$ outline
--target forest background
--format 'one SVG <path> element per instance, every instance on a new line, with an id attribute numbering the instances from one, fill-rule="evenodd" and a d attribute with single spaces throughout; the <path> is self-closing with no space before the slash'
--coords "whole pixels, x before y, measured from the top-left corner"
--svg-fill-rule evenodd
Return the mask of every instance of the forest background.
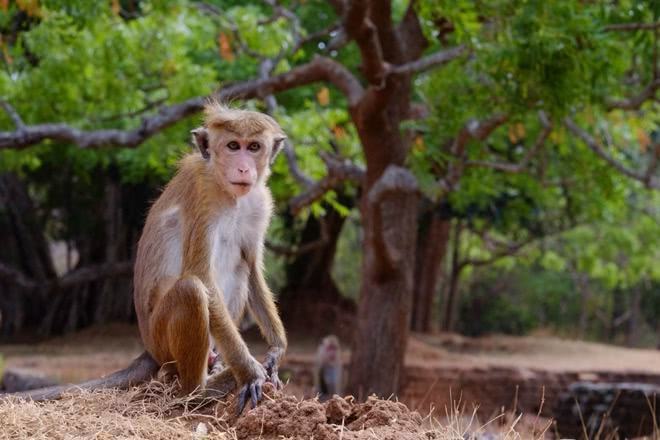
<path id="1" fill-rule="evenodd" d="M 276 214 L 268 236 L 267 272 L 288 327 L 341 334 L 353 349 L 349 388 L 389 395 L 397 390 L 408 332 L 456 331 L 467 335 L 544 333 L 635 346 L 655 347 L 660 341 L 660 128 L 658 39 L 660 3 L 652 1 L 435 0 L 367 2 L 301 0 L 285 1 L 0 0 L 0 273 L 0 336 L 8 341 L 60 334 L 102 323 L 135 320 L 130 278 L 137 242 L 149 205 L 172 175 L 178 158 L 191 150 L 189 131 L 200 123 L 200 109 L 209 95 L 274 115 L 288 133 L 288 142 L 274 166 L 270 184 L 276 200 Z"/>

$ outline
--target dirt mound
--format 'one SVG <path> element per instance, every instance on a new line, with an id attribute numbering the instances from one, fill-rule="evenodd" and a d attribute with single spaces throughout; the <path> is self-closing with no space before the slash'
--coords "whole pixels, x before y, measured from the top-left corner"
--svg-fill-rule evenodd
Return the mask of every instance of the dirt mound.
<path id="1" fill-rule="evenodd" d="M 221 439 L 311 439 L 323 440 L 346 439 L 424 439 L 434 435 L 424 428 L 422 417 L 401 403 L 371 398 L 366 402 L 359 403 L 350 398 L 335 397 L 324 404 L 315 399 L 302 400 L 267 386 L 264 399 L 255 409 L 247 409 L 239 418 L 236 414 L 236 399 L 232 398 L 225 401 L 203 401 L 193 398 L 183 399 L 175 398 L 173 386 L 153 382 L 126 392 L 107 390 L 90 393 L 84 392 L 53 402 L 39 403 L 0 399 L 0 438 L 146 438 L 153 439 L 190 438 Z"/>
<path id="2" fill-rule="evenodd" d="M 275 399 L 269 400 L 239 419 L 235 425 L 237 438 L 261 438 L 268 439 L 291 438 L 327 440 L 342 439 L 383 439 L 400 440 L 425 438 L 422 426 L 422 418 L 417 412 L 412 412 L 401 403 L 370 398 L 364 403 L 355 403 L 352 398 L 335 397 L 327 402 L 321 403 L 316 400 L 298 400 L 294 396 L 278 395 Z"/>

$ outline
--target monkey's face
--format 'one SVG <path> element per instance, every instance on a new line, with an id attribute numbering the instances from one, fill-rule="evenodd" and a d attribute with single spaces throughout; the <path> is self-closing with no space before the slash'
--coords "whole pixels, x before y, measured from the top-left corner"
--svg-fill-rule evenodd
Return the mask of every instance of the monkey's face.
<path id="1" fill-rule="evenodd" d="M 255 112 L 219 108 L 216 113 L 207 111 L 206 127 L 200 127 L 192 131 L 194 142 L 198 147 L 204 159 L 208 161 L 221 187 L 236 198 L 248 194 L 254 186 L 265 181 L 269 174 L 269 167 L 280 148 L 285 137 L 281 129 L 274 120 L 268 116 Z"/>
<path id="2" fill-rule="evenodd" d="M 220 136 L 217 143 L 211 149 L 211 159 L 223 187 L 236 197 L 245 196 L 262 179 L 268 166 L 269 146 L 264 138 L 240 138 L 228 136 Z"/>
<path id="3" fill-rule="evenodd" d="M 266 135 L 243 136 L 230 130 L 199 128 L 193 131 L 194 139 L 203 157 L 207 160 L 218 182 L 223 189 L 234 197 L 240 197 L 248 194 L 253 187 L 267 176 L 272 139 Z"/>

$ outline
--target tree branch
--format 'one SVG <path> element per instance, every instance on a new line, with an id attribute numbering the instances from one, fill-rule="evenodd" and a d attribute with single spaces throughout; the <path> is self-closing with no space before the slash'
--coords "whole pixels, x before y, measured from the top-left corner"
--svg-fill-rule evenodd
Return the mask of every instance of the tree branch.
<path id="1" fill-rule="evenodd" d="M 382 83 L 385 71 L 385 65 L 383 55 L 383 50 L 380 43 L 378 33 L 379 30 L 369 17 L 371 2 L 364 0 L 358 1 L 351 1 L 345 13 L 344 26 L 348 34 L 357 44 L 361 54 L 362 66 L 365 77 L 369 83 L 379 85 Z"/>
<path id="2" fill-rule="evenodd" d="M 296 67 L 285 73 L 267 78 L 243 82 L 224 87 L 217 95 L 221 100 L 259 98 L 263 98 L 268 95 L 304 85 L 322 81 L 329 82 L 339 89 L 347 98 L 351 107 L 357 104 L 361 98 L 364 91 L 362 86 L 355 76 L 341 64 L 327 57 L 317 56 L 311 61 L 303 65 Z"/>
<path id="3" fill-rule="evenodd" d="M 0 104 L 4 110 L 8 115 L 14 124 L 17 129 L 21 129 L 25 127 L 25 125 L 22 119 L 15 109 L 7 101 L 1 100 Z"/>
<path id="4" fill-rule="evenodd" d="M 629 110 L 638 110 L 645 101 L 655 98 L 657 92 L 660 88 L 660 78 L 655 78 L 637 95 L 627 99 L 609 101 L 606 105 L 608 110 L 618 109 Z"/>
<path id="5" fill-rule="evenodd" d="M 141 126 L 133 130 L 103 129 L 92 131 L 84 131 L 63 123 L 50 123 L 18 127 L 14 132 L 0 132 L 0 149 L 6 148 L 21 149 L 48 140 L 72 143 L 82 148 L 96 148 L 110 145 L 114 146 L 132 148 L 137 146 L 158 132 L 184 118 L 201 110 L 204 103 L 204 98 L 199 97 L 190 99 L 179 104 L 161 108 L 156 115 L 142 118 Z"/>
<path id="6" fill-rule="evenodd" d="M 326 176 L 308 186 L 305 191 L 292 198 L 289 202 L 289 208 L 294 215 L 298 214 L 303 208 L 319 200 L 327 192 L 338 187 L 342 182 L 352 182 L 361 185 L 365 175 L 364 169 L 354 164 L 347 160 L 343 160 L 325 153 L 320 153 L 325 162 L 328 171 Z"/>
<path id="7" fill-rule="evenodd" d="M 439 186 L 445 191 L 451 190 L 461 177 L 466 164 L 466 148 L 468 143 L 471 139 L 480 140 L 486 139 L 495 129 L 505 123 L 508 118 L 506 114 L 496 114 L 481 121 L 475 120 L 471 120 L 466 123 L 451 143 L 449 150 L 452 156 L 456 159 L 455 163 L 451 163 L 445 177 L 438 181 Z"/>
<path id="8" fill-rule="evenodd" d="M 571 118 L 567 117 L 564 121 L 565 126 L 576 136 L 582 140 L 593 152 L 604 160 L 616 170 L 625 175 L 641 182 L 649 189 L 660 189 L 660 180 L 653 178 L 653 173 L 657 164 L 657 159 L 651 161 L 645 173 L 636 172 L 620 162 L 613 157 L 587 132 L 578 126 Z M 654 149 L 654 155 L 660 154 L 657 145 Z"/>
<path id="9" fill-rule="evenodd" d="M 552 126 L 544 111 L 539 111 L 539 119 L 543 128 L 540 132 L 532 148 L 528 149 L 522 160 L 518 163 L 506 163 L 482 161 L 467 161 L 465 166 L 478 167 L 482 167 L 489 168 L 509 173 L 519 173 L 524 171 L 531 160 L 542 148 L 552 131 Z"/>
<path id="10" fill-rule="evenodd" d="M 322 216 L 319 220 L 321 237 L 319 239 L 306 243 L 301 246 L 291 247 L 276 244 L 269 241 L 265 241 L 265 247 L 275 253 L 289 257 L 296 257 L 313 251 L 327 244 L 329 240 L 329 235 L 325 219 Z"/>
<path id="11" fill-rule="evenodd" d="M 160 108 L 157 114 L 142 118 L 140 127 L 130 130 L 108 129 L 86 131 L 61 123 L 50 123 L 27 126 L 20 126 L 13 132 L 0 132 L 0 149 L 5 148 L 21 149 L 48 140 L 71 143 L 83 148 L 95 148 L 110 146 L 132 148 L 138 146 L 155 134 L 186 117 L 198 112 L 203 108 L 206 97 L 196 97 L 178 104 Z M 356 105 L 364 92 L 360 83 L 344 66 L 333 60 L 325 57 L 317 57 L 308 63 L 294 68 L 285 73 L 268 78 L 248 81 L 229 85 L 223 88 L 213 96 L 222 100 L 259 98 L 300 86 L 322 81 L 331 83 L 347 96 L 350 107 Z"/>
<path id="12" fill-rule="evenodd" d="M 0 280 L 16 286 L 23 289 L 34 289 L 36 286 L 36 282 L 33 280 L 27 277 L 20 271 L 0 263 Z"/>
<path id="13" fill-rule="evenodd" d="M 623 31 L 625 32 L 641 30 L 653 30 L 660 29 L 660 22 L 652 22 L 650 23 L 624 23 L 608 25 L 604 27 L 604 31 Z"/>
<path id="14" fill-rule="evenodd" d="M 0 280 L 4 281 L 26 290 L 33 290 L 37 288 L 52 288 L 69 289 L 78 285 L 96 281 L 101 279 L 125 276 L 130 276 L 133 272 L 133 261 L 126 261 L 124 262 L 92 265 L 76 269 L 59 278 L 41 281 L 34 280 L 28 277 L 20 271 L 0 263 Z"/>
<path id="15" fill-rule="evenodd" d="M 477 266 L 482 266 L 491 264 L 502 258 L 509 256 L 513 256 L 525 247 L 539 240 L 559 235 L 571 229 L 571 227 L 559 227 L 558 229 L 539 235 L 527 237 L 526 239 L 513 243 L 508 243 L 492 237 L 485 230 L 480 233 L 473 230 L 470 231 L 479 235 L 488 250 L 492 255 L 486 258 L 477 258 L 471 259 L 469 258 L 462 260 L 459 264 L 460 271 L 468 265 Z"/>
<path id="16" fill-rule="evenodd" d="M 443 65 L 467 53 L 469 51 L 463 44 L 449 49 L 437 52 L 425 57 L 405 64 L 392 66 L 387 70 L 387 74 L 403 74 L 420 73 Z"/>

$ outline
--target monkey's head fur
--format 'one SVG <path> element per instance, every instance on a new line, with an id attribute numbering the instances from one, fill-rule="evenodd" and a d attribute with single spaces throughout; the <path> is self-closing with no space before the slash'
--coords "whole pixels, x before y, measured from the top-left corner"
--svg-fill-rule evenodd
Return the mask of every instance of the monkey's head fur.
<path id="1" fill-rule="evenodd" d="M 193 141 L 199 149 L 202 156 L 207 162 L 210 169 L 223 187 L 235 197 L 247 195 L 255 185 L 263 183 L 269 176 L 270 166 L 280 149 L 286 136 L 277 122 L 269 116 L 258 112 L 230 108 L 216 101 L 209 101 L 205 107 L 204 125 L 192 130 Z"/>

